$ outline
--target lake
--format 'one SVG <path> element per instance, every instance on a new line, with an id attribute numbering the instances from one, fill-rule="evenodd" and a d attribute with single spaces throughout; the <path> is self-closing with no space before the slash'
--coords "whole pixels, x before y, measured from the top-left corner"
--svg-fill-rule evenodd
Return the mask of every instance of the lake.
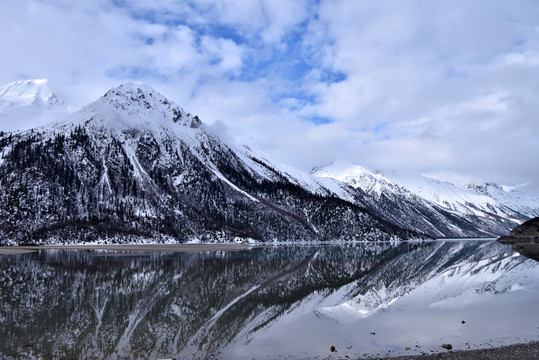
<path id="1" fill-rule="evenodd" d="M 26 254 L 0 255 L 0 353 L 5 358 L 121 359 L 125 358 L 156 359 L 172 358 L 261 359 L 362 358 L 447 351 L 440 345 L 452 344 L 453 350 L 492 347 L 539 339 L 539 263 L 519 255 L 509 247 L 493 241 L 475 241 L 467 240 L 417 243 L 363 243 L 315 245 L 281 245 L 244 250 L 185 253 L 108 250 L 43 250 Z"/>

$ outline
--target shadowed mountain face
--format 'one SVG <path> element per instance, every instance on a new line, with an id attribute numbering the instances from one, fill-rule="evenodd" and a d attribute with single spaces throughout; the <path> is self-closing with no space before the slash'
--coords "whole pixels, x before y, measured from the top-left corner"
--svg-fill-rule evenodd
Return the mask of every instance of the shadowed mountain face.
<path id="1" fill-rule="evenodd" d="M 281 168 L 247 150 L 230 147 L 206 131 L 199 118 L 186 112 L 147 85 L 125 84 L 106 93 L 103 97 L 64 120 L 45 127 L 17 133 L 0 133 L 0 185 L 3 190 L 0 196 L 0 244 L 51 243 L 75 243 L 85 241 L 129 242 L 142 240 L 183 242 L 189 240 L 214 241 L 230 241 L 236 238 L 264 241 L 350 239 L 376 240 L 420 236 L 409 230 L 404 230 L 373 215 L 355 201 L 346 186 L 335 181 L 316 180 L 308 175 Z"/>
<path id="2" fill-rule="evenodd" d="M 449 242 L 393 245 L 386 243 L 359 244 L 343 246 L 262 248 L 246 251 L 218 253 L 152 253 L 97 251 L 40 251 L 32 254 L 0 256 L 0 322 L 4 330 L 0 339 L 0 353 L 9 359 L 27 355 L 31 358 L 53 357 L 118 359 L 127 357 L 143 359 L 167 357 L 200 358 L 223 351 L 231 344 L 247 344 L 265 331 L 296 316 L 293 311 L 301 311 L 340 322 L 357 321 L 390 306 L 403 306 L 418 293 L 429 294 L 419 300 L 426 305 L 464 294 L 505 293 L 518 282 L 525 287 L 525 279 L 537 279 L 538 263 L 514 255 L 507 247 L 491 242 Z"/>

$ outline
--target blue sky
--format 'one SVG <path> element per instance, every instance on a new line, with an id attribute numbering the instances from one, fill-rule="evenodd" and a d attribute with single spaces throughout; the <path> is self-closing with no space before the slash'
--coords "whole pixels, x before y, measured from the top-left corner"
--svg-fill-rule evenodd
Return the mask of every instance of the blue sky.
<path id="1" fill-rule="evenodd" d="M 224 137 L 307 171 L 337 158 L 344 158 L 372 169 L 395 169 L 421 172 L 455 181 L 490 181 L 511 185 L 525 184 L 530 189 L 539 189 L 539 167 L 535 158 L 539 151 L 539 103 L 536 99 L 539 88 L 539 2 L 530 0 L 504 1 L 489 0 L 457 1 L 260 0 L 134 1 L 121 0 L 70 1 L 64 0 L 20 0 L 0 2 L 1 55 L 0 84 L 27 78 L 47 78 L 69 102 L 81 105 L 91 102 L 111 88 L 126 81 L 142 81 L 148 83 L 188 111 L 198 115 Z"/>

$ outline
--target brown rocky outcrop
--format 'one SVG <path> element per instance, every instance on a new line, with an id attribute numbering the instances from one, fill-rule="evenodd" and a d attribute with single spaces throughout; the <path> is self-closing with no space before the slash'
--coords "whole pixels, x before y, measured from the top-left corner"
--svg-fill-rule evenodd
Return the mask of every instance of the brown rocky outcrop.
<path id="1" fill-rule="evenodd" d="M 516 226 L 511 232 L 509 236 L 503 236 L 498 239 L 499 243 L 508 244 L 516 251 L 525 256 L 533 259 L 539 262 L 539 217 L 537 217 L 523 223 L 523 224 Z"/>

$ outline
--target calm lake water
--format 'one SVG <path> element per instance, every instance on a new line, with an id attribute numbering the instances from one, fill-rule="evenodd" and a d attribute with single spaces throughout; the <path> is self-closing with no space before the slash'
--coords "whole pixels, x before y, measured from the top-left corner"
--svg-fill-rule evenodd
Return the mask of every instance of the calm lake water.
<path id="1" fill-rule="evenodd" d="M 488 347 L 539 339 L 539 263 L 514 253 L 511 248 L 492 241 L 439 241 L 430 243 L 364 243 L 317 246 L 281 246 L 229 252 L 183 253 L 76 250 L 42 250 L 31 254 L 0 255 L 0 353 L 4 358 L 143 359 L 177 358 L 257 359 L 364 358 L 391 355 L 443 352 L 442 344 L 449 343 L 456 349 Z"/>

